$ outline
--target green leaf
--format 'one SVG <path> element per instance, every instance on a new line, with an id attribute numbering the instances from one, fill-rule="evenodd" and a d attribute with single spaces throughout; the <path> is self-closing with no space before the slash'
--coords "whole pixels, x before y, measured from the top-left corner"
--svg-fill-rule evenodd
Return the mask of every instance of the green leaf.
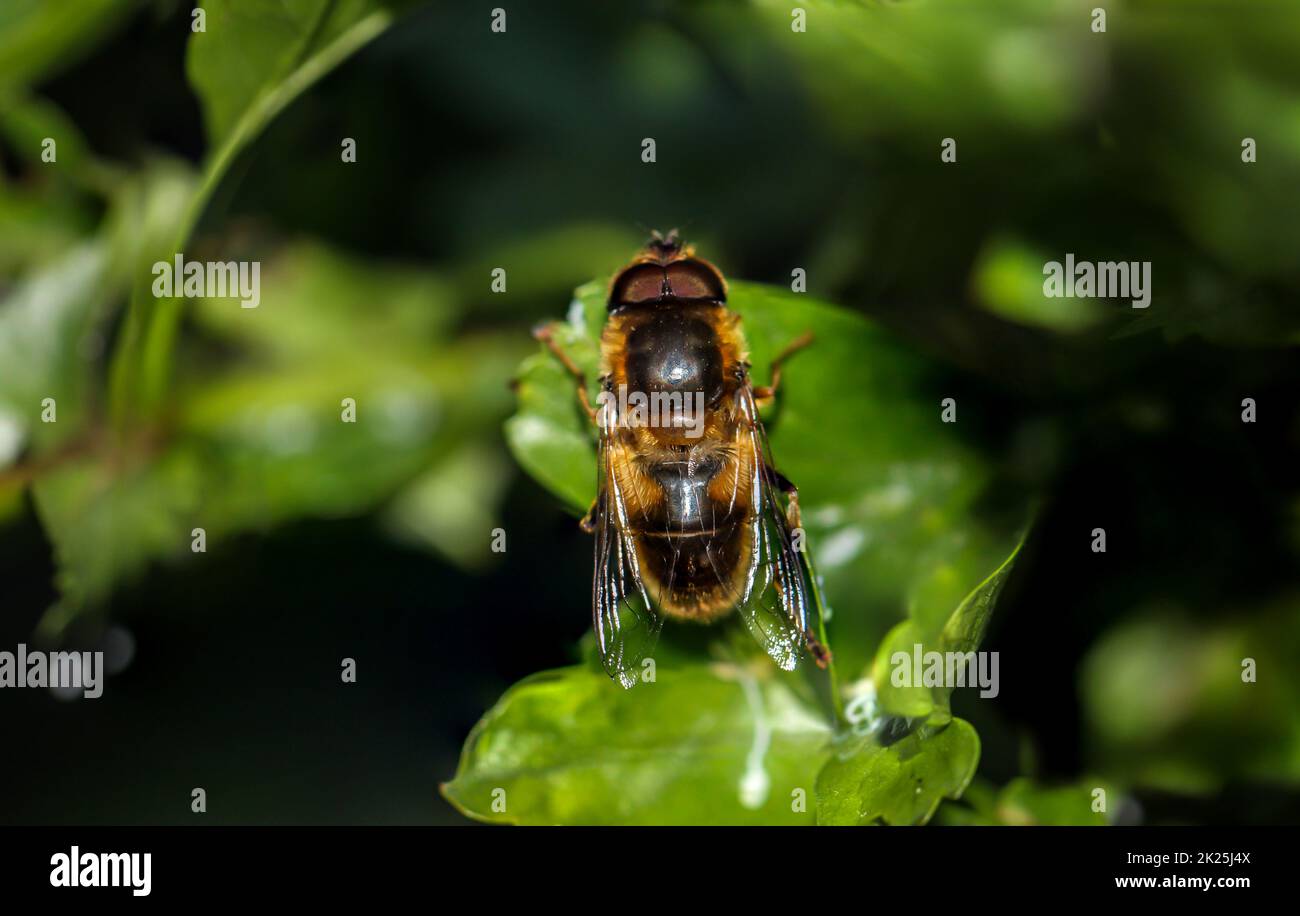
<path id="1" fill-rule="evenodd" d="M 913 617 L 895 626 L 879 645 L 874 664 L 874 686 L 878 710 L 887 715 L 915 718 L 933 716 L 936 723 L 945 721 L 949 714 L 949 699 L 953 688 L 945 684 L 927 687 L 921 683 L 922 673 L 915 670 L 916 647 L 920 646 L 923 667 L 928 653 L 971 653 L 978 649 L 1000 592 L 1010 574 L 1023 541 L 1023 537 L 1007 558 L 982 582 L 961 600 L 948 618 L 939 625 L 926 619 L 921 608 L 952 606 L 947 589 L 968 577 L 975 561 L 969 556 L 959 557 L 965 564 L 964 575 L 957 575 L 956 566 L 941 566 L 929 585 L 930 602 L 913 604 Z M 895 684 L 895 674 L 901 671 L 911 672 L 910 682 Z M 906 656 L 906 669 L 895 663 L 896 652 Z"/>
<path id="2" fill-rule="evenodd" d="M 211 198 L 237 156 L 295 98 L 390 25 L 394 15 L 386 4 L 363 0 L 208 0 L 206 31 L 192 34 L 187 61 L 188 74 L 204 104 L 211 146 L 202 179 L 169 242 L 153 251 L 149 261 L 168 260 L 182 251 Z M 175 342 L 184 303 L 179 298 L 160 299 L 153 297 L 149 272 L 141 271 L 135 279 L 127 319 L 112 369 L 111 392 L 112 414 L 120 427 L 156 414 L 166 399 Z"/>
<path id="3" fill-rule="evenodd" d="M 19 279 L 0 296 L 0 364 L 7 370 L 0 377 L 0 518 L 4 518 L 20 505 L 20 496 L 27 483 L 43 465 L 92 448 L 100 438 L 100 370 L 105 339 L 115 307 L 121 300 L 139 257 L 158 236 L 169 232 L 179 201 L 188 195 L 191 178 L 184 166 L 160 159 L 120 182 L 113 191 L 108 212 L 97 235 L 78 241 L 78 233 L 66 225 L 44 236 L 30 224 L 17 229 L 33 250 L 15 255 L 18 260 L 33 260 Z M 0 188 L 0 241 L 4 237 L 8 198 Z M 53 399 L 54 422 L 44 422 L 46 399 Z M 4 470 L 24 455 L 26 466 Z"/>
<path id="4" fill-rule="evenodd" d="M 954 719 L 939 728 L 924 726 L 892 743 L 884 744 L 874 735 L 854 737 L 845 741 L 817 777 L 817 823 L 821 825 L 867 825 L 881 822 L 891 825 L 918 825 L 928 821 L 944 798 L 959 798 L 973 777 L 979 759 L 980 745 L 976 731 L 962 719 Z"/>
<path id="5" fill-rule="evenodd" d="M 389 522 L 403 534 L 463 564 L 480 563 L 488 549 L 497 506 L 508 481 L 508 460 L 496 442 L 496 433 L 511 404 L 504 382 L 527 342 L 512 335 L 462 335 L 453 350 L 440 339 L 453 307 L 440 295 L 443 285 L 432 272 L 403 265 L 359 262 L 319 246 L 291 246 L 267 261 L 262 304 L 247 310 L 231 299 L 197 301 L 200 334 L 218 338 L 225 361 L 189 360 L 175 387 L 173 416 L 146 441 L 99 436 L 85 459 L 55 467 L 35 482 L 36 508 L 57 552 L 62 599 L 41 625 L 52 638 L 76 615 L 103 604 L 115 588 L 156 562 L 189 559 L 192 528 L 204 527 L 210 552 L 235 533 L 270 528 L 293 519 L 359 515 L 392 498 Z M 341 422 L 342 399 L 356 401 L 356 423 Z M 294 342 L 282 339 L 293 328 Z"/>
<path id="6" fill-rule="evenodd" d="M 66 67 L 75 61 L 98 40 L 108 37 L 113 26 L 135 10 L 139 0 L 6 0 L 0 7 L 0 97 L 11 88 L 30 85 L 52 75 L 61 67 Z"/>
<path id="7" fill-rule="evenodd" d="M 873 678 L 877 709 L 888 715 L 909 718 L 927 718 L 938 708 L 945 708 L 937 695 L 946 692 L 943 687 L 926 687 L 920 680 L 921 674 L 914 675 L 910 683 L 896 684 L 891 680 L 895 670 L 907 670 L 894 663 L 896 654 L 901 653 L 905 659 L 913 659 L 916 645 L 924 645 L 923 638 L 912 621 L 903 621 L 890 630 L 878 647 L 873 669 Z"/>
<path id="8" fill-rule="evenodd" d="M 52 182 L 39 187 L 7 186 L 0 181 L 0 277 L 7 279 L 48 263 L 81 242 L 93 224 L 93 215 L 79 196 Z"/>
<path id="9" fill-rule="evenodd" d="M 94 374 L 103 351 L 101 338 L 112 307 L 122 298 L 141 252 L 154 240 L 171 232 L 177 203 L 185 198 L 192 184 L 188 171 L 173 162 L 159 160 L 121 184 L 115 191 L 100 234 L 67 248 L 54 259 L 31 270 L 0 298 L 0 365 L 6 368 L 0 379 L 0 412 L 8 415 L 21 432 L 20 446 L 31 445 L 39 451 L 80 433 L 97 406 L 98 382 Z M 55 398 L 57 406 L 57 423 L 39 423 L 42 399 Z"/>
<path id="10" fill-rule="evenodd" d="M 574 382 L 550 353 L 542 352 L 529 357 L 521 366 L 516 378 L 518 408 L 505 427 L 506 440 L 519 464 L 542 484 L 560 497 L 575 516 L 584 513 L 595 496 L 595 449 L 584 415 L 578 415 Z M 590 378 L 596 370 L 597 357 L 594 337 L 585 327 L 570 322 L 556 327 L 555 341 L 584 368 Z M 579 292 L 585 300 L 591 298 L 591 286 Z"/>
<path id="11" fill-rule="evenodd" d="M 67 438 L 84 422 L 91 381 L 86 350 L 105 305 L 104 287 L 109 270 L 109 252 L 104 244 L 92 242 L 79 246 L 18 284 L 0 303 L 0 364 L 6 368 L 0 379 L 0 422 L 10 430 L 3 437 L 8 444 L 0 456 L 0 468 L 30 444 L 40 450 Z M 56 423 L 41 422 L 44 399 L 55 400 Z"/>
<path id="12" fill-rule="evenodd" d="M 202 100 L 210 145 L 219 146 L 241 127 L 241 120 L 261 107 L 278 108 L 300 90 L 299 83 L 315 70 L 315 77 L 387 27 L 393 19 L 392 8 L 400 4 L 368 0 L 205 0 L 201 5 L 206 13 L 206 30 L 193 34 L 187 60 L 188 78 Z"/>
<path id="13" fill-rule="evenodd" d="M 536 674 L 510 689 L 469 735 L 455 779 L 442 788 L 447 798 L 465 814 L 485 821 L 519 824 L 811 824 L 813 787 L 828 744 L 829 728 L 797 699 L 787 679 L 768 676 L 774 668 L 750 669 L 720 663 L 659 671 L 657 680 L 630 691 L 619 688 L 599 669 L 583 666 Z"/>
<path id="14" fill-rule="evenodd" d="M 188 551 L 191 526 L 200 525 L 196 511 L 201 491 L 200 455 L 193 448 L 173 450 L 159 460 L 146 465 L 107 461 L 97 456 L 64 464 L 37 480 L 31 491 L 40 522 L 53 543 L 59 599 L 39 621 L 38 632 L 42 639 L 58 640 L 66 627 L 89 607 L 101 607 L 113 584 L 138 574 L 152 558 Z"/>

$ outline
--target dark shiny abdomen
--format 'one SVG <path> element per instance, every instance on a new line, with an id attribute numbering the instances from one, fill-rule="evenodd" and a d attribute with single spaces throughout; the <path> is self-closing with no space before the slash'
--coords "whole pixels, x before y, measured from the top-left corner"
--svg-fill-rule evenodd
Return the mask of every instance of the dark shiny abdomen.
<path id="1" fill-rule="evenodd" d="M 726 507 L 717 507 L 711 502 L 707 491 L 709 483 L 722 466 L 717 458 L 711 457 L 700 461 L 684 460 L 658 463 L 650 466 L 649 471 L 662 490 L 664 498 L 662 505 L 662 529 L 664 533 L 686 533 L 711 530 L 721 521 L 726 521 L 720 515 L 725 513 Z"/>
<path id="2" fill-rule="evenodd" d="M 742 522 L 735 522 L 708 533 L 689 536 L 642 537 L 640 554 L 644 573 L 649 573 L 648 579 L 661 587 L 661 593 L 654 596 L 660 606 L 684 616 L 712 617 L 734 604 L 737 598 L 736 572 L 741 562 L 745 541 L 745 530 Z"/>
<path id="3" fill-rule="evenodd" d="M 717 457 L 700 461 L 663 462 L 651 467 L 650 472 L 661 488 L 664 497 L 655 514 L 640 531 L 642 561 L 649 578 L 661 586 L 660 602 L 674 605 L 669 609 L 685 616 L 712 617 L 733 600 L 735 572 L 742 561 L 745 542 L 745 506 L 713 502 L 708 493 L 708 483 L 723 467 Z"/>

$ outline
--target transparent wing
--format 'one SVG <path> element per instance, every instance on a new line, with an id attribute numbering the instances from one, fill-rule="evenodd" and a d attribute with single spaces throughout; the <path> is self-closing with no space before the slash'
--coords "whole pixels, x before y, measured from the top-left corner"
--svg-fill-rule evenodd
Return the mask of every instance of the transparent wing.
<path id="1" fill-rule="evenodd" d="M 737 451 L 749 464 L 740 471 L 750 480 L 749 571 L 737 600 L 737 610 L 753 636 L 783 670 L 794 670 L 805 648 L 819 645 L 812 631 L 813 617 L 806 567 L 801 554 L 795 549 L 789 524 L 776 492 L 778 476 L 773 469 L 767 439 L 750 389 L 746 385 L 738 393 L 739 422 L 737 435 L 746 439 Z"/>
<path id="2" fill-rule="evenodd" d="M 611 472 L 608 433 L 602 430 L 599 463 L 599 488 L 595 524 L 595 552 L 593 594 L 593 624 L 602 663 L 608 674 L 626 689 L 637 683 L 641 663 L 653 650 L 662 626 L 662 617 L 654 609 L 640 575 L 636 550 L 628 529 L 627 507 L 619 488 L 617 476 Z"/>

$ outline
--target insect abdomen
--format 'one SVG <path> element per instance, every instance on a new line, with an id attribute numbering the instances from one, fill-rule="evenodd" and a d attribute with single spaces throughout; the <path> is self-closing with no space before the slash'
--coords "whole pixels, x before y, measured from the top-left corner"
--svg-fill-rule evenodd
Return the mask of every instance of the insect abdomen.
<path id="1" fill-rule="evenodd" d="M 641 535 L 638 539 L 638 552 L 642 574 L 660 609 L 669 616 L 701 622 L 710 622 L 728 613 L 737 601 L 740 574 L 747 543 L 747 525 L 737 521 L 712 531 L 665 535 Z"/>
<path id="2" fill-rule="evenodd" d="M 660 607 L 669 615 L 701 621 L 713 620 L 730 610 L 738 594 L 738 579 L 743 577 L 748 533 L 745 502 L 720 502 L 710 495 L 710 485 L 719 474 L 726 473 L 727 462 L 712 454 L 700 460 L 665 461 L 652 465 L 647 469 L 658 491 L 652 515 L 637 534 L 642 571 Z"/>

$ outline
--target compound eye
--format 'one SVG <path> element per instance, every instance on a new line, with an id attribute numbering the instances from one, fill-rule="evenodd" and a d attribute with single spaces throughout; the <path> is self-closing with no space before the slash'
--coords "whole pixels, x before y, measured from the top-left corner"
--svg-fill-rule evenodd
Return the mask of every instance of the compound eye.
<path id="1" fill-rule="evenodd" d="M 706 299 L 720 302 L 725 301 L 725 291 L 722 279 L 716 270 L 709 265 L 697 260 L 685 260 L 670 264 L 667 268 L 667 276 L 672 295 L 684 299 Z"/>
<path id="2" fill-rule="evenodd" d="M 656 265 L 638 265 L 622 272 L 615 280 L 612 286 L 607 306 L 612 309 L 618 306 L 657 300 L 663 298 L 664 274 L 663 268 Z"/>

